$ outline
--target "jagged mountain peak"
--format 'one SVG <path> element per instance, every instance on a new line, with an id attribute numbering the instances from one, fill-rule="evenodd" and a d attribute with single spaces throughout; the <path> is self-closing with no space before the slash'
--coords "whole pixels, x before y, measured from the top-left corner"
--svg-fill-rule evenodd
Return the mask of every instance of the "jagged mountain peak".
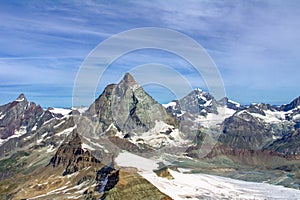
<path id="1" fill-rule="evenodd" d="M 123 81 L 124 82 L 128 84 L 137 84 L 137 83 L 133 76 L 128 72 L 126 73 L 125 74 L 121 82 Z"/>
<path id="2" fill-rule="evenodd" d="M 104 91 L 95 101 L 89 108 L 88 113 L 92 116 L 97 116 L 99 122 L 100 132 L 105 132 L 112 123 L 119 131 L 134 132 L 143 132 L 155 127 L 156 121 L 162 121 L 168 124 L 172 125 L 176 125 L 176 121 L 166 110 L 163 106 L 156 101 L 140 87 L 131 74 L 126 73 L 121 81 L 117 84 L 110 85 L 106 87 Z"/>
<path id="3" fill-rule="evenodd" d="M 300 106 L 300 96 L 296 98 L 291 102 L 291 103 L 283 105 L 280 107 L 281 110 L 286 111 L 292 110 Z"/>
<path id="4" fill-rule="evenodd" d="M 15 101 L 20 102 L 22 101 L 27 102 L 27 99 L 23 93 L 21 93 L 17 98 Z"/>
<path id="5" fill-rule="evenodd" d="M 142 87 L 139 85 L 131 74 L 127 72 L 123 77 L 121 80 L 116 86 L 117 89 L 116 90 L 120 92 L 125 92 L 128 90 L 126 89 L 135 90 Z"/>
<path id="6" fill-rule="evenodd" d="M 246 108 L 239 103 L 232 100 L 227 97 L 224 97 L 218 101 L 218 104 L 222 106 L 226 106 L 228 108 L 235 110 L 242 110 Z"/>
<path id="7" fill-rule="evenodd" d="M 142 87 L 139 85 L 131 74 L 127 72 L 123 77 L 119 83 L 114 87 L 114 91 L 116 95 L 123 96 L 133 92 L 136 93 L 143 91 Z M 141 91 L 138 91 L 139 90 Z"/>
<path id="8" fill-rule="evenodd" d="M 38 119 L 43 113 L 44 112 L 42 108 L 38 105 L 38 106 L 34 103 L 29 103 L 26 98 L 24 94 L 20 94 L 17 99 L 12 102 L 9 103 L 2 106 L 0 106 L 0 128 L 0 138 L 2 139 L 6 139 L 12 136 L 16 136 L 25 134 L 28 131 L 34 126 Z"/>
<path id="9" fill-rule="evenodd" d="M 208 95 L 208 92 L 206 92 L 200 88 L 196 88 L 189 94 L 203 95 Z"/>
<path id="10" fill-rule="evenodd" d="M 197 88 L 195 89 L 188 94 L 187 97 L 189 96 L 193 96 L 193 98 L 197 98 L 201 101 L 200 102 L 206 103 L 204 102 L 214 99 L 214 97 L 207 92 L 206 92 L 200 88 Z"/>
<path id="11" fill-rule="evenodd" d="M 169 103 L 164 105 L 168 110 L 170 112 L 178 116 L 178 113 L 180 117 L 182 113 L 182 111 L 187 112 L 191 114 L 201 115 L 205 115 L 208 113 L 213 113 L 218 114 L 218 107 L 225 107 L 229 109 L 234 110 L 236 111 L 245 109 L 245 107 L 238 103 L 229 99 L 228 97 L 225 97 L 217 101 L 210 93 L 205 91 L 200 88 L 196 88 L 192 91 L 186 96 L 178 100 L 173 100 L 173 101 Z"/>
<path id="12" fill-rule="evenodd" d="M 217 113 L 216 106 L 217 103 L 213 96 L 199 88 L 197 88 L 192 91 L 186 96 L 178 100 L 173 101 L 174 103 L 164 105 L 167 107 L 168 111 L 178 116 L 178 115 L 181 116 L 182 112 L 187 112 L 193 114 L 200 114 L 201 111 L 205 110 L 205 114 L 207 112 L 213 113 Z"/>
<path id="13" fill-rule="evenodd" d="M 204 91 L 200 88 L 195 88 L 194 90 L 197 91 L 202 92 Z"/>
<path id="14" fill-rule="evenodd" d="M 49 165 L 54 167 L 63 166 L 65 167 L 65 171 L 64 171 L 63 175 L 71 174 L 78 171 L 90 166 L 96 166 L 100 164 L 100 161 L 92 155 L 92 153 L 88 150 L 83 149 L 83 146 L 82 139 L 76 131 L 69 136 L 68 140 L 63 143 L 58 149 L 55 155 L 54 155 L 50 161 Z"/>

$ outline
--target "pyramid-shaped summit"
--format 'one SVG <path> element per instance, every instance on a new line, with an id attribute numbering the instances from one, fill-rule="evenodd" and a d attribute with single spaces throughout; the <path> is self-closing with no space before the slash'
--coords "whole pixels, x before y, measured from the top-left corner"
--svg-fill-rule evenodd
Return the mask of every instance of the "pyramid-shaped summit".
<path id="1" fill-rule="evenodd" d="M 125 83 L 130 84 L 128 85 L 133 84 L 137 84 L 137 83 L 131 74 L 127 72 L 124 76 L 122 80 L 121 79 L 121 83 L 123 81 Z"/>
<path id="2" fill-rule="evenodd" d="M 103 92 L 95 101 L 90 107 L 87 111 L 88 115 L 98 118 L 96 120 L 99 122 L 100 132 L 105 132 L 109 127 L 114 126 L 120 131 L 129 132 L 143 132 L 148 130 L 154 127 L 157 121 L 161 121 L 171 125 L 176 126 L 176 121 L 166 110 L 163 106 L 153 99 L 150 95 L 146 93 L 143 89 L 135 80 L 131 74 L 126 73 L 121 81 L 117 84 L 112 84 L 107 86 Z"/>

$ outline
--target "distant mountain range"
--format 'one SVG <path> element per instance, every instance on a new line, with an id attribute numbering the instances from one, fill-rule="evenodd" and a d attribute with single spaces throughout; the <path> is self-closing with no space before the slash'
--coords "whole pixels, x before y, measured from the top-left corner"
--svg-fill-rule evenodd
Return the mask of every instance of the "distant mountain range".
<path id="1" fill-rule="evenodd" d="M 187 96 L 164 105 L 160 104 L 144 91 L 128 72 L 118 84 L 110 84 L 88 109 L 44 109 L 40 106 L 28 101 L 23 93 L 14 101 L 0 107 L 0 199 L 160 199 L 172 199 L 176 198 L 155 184 L 156 178 L 151 178 L 149 174 L 154 173 L 164 181 L 170 181 L 178 176 L 176 171 L 191 173 L 203 172 L 251 181 L 266 182 L 299 189 L 300 179 L 300 96 L 287 105 L 275 106 L 263 103 L 244 106 L 227 98 L 217 100 L 210 94 L 199 89 L 192 90 Z M 141 156 L 145 159 L 156 160 L 157 170 L 134 169 L 131 162 L 118 162 L 125 151 L 130 155 Z M 208 147 L 203 141 L 218 141 L 203 159 L 199 152 Z M 199 190 L 199 195 L 190 198 L 217 198 L 217 193 L 205 194 Z M 300 191 L 284 189 L 286 196 L 300 195 Z M 257 190 L 256 197 L 267 198 Z M 228 194 L 227 198 L 239 198 L 232 194 Z M 178 199 L 185 199 L 189 196 L 182 196 Z M 265 175 L 256 175 L 261 172 Z"/>

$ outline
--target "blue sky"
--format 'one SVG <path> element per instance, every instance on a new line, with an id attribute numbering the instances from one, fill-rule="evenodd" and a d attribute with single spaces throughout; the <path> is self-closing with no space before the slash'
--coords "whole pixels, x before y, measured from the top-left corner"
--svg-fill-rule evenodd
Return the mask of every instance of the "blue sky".
<path id="1" fill-rule="evenodd" d="M 111 36 L 120 32 L 139 27 L 158 27 L 174 29 L 191 37 L 201 44 L 208 52 L 216 64 L 222 76 L 228 98 L 246 104 L 252 102 L 264 102 L 277 104 L 288 103 L 294 98 L 300 95 L 299 77 L 300 71 L 300 1 L 279 1 L 275 0 L 265 1 L 192 1 L 126 1 L 45 1 L 34 0 L 24 1 L 8 1 L 0 0 L 0 105 L 15 99 L 22 91 L 31 100 L 45 106 L 68 107 L 72 105 L 73 84 L 81 64 L 88 54 L 101 42 Z M 112 64 L 117 71 L 121 74 L 130 69 L 130 67 L 151 62 L 161 63 L 175 67 L 191 81 L 193 87 L 205 87 L 202 81 L 195 80 L 192 72 L 188 70 L 187 63 L 183 60 L 167 53 L 156 51 L 146 50 L 134 52 L 119 59 Z M 161 90 L 155 86 L 146 88 L 159 102 L 166 102 L 175 97 L 167 92 L 156 92 Z M 106 83 L 119 81 L 113 79 L 109 79 L 99 85 L 98 96 Z"/>

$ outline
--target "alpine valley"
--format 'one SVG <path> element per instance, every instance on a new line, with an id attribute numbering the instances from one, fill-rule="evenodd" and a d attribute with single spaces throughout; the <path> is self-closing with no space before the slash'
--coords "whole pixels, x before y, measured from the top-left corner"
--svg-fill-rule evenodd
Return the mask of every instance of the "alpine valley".
<path id="1" fill-rule="evenodd" d="M 144 91 L 128 72 L 119 83 L 106 86 L 102 94 L 87 108 L 60 109 L 54 108 L 44 109 L 40 106 L 27 100 L 23 93 L 17 99 L 0 107 L 0 199 L 113 199 L 117 200 L 184 199 L 300 199 L 300 96 L 287 105 L 276 106 L 262 103 L 245 106 L 225 98 L 218 100 L 210 94 L 199 89 L 192 90 L 187 96 L 164 105 L 160 104 Z"/>

